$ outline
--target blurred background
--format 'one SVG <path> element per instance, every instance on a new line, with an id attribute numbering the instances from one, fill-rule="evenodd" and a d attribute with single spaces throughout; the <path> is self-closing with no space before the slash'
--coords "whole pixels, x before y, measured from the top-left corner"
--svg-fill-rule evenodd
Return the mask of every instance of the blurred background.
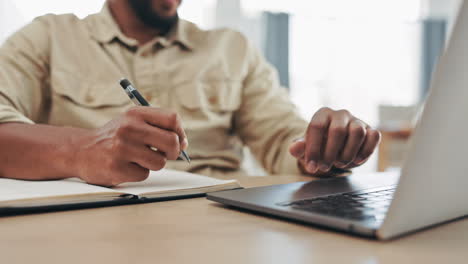
<path id="1" fill-rule="evenodd" d="M 205 29 L 228 27 L 241 31 L 263 52 L 265 56 L 279 71 L 282 85 L 287 89 L 304 117 L 310 119 L 313 113 L 321 107 L 345 108 L 372 125 L 381 128 L 384 133 L 384 139 L 378 155 L 360 170 L 366 171 L 381 170 L 400 166 L 416 114 L 427 93 L 434 65 L 450 34 L 461 0 L 288 0 L 183 0 L 180 17 L 191 21 Z M 0 0 L 0 43 L 13 32 L 36 17 L 48 13 L 75 13 L 79 18 L 100 11 L 105 0 L 65 1 L 61 0 Z"/>

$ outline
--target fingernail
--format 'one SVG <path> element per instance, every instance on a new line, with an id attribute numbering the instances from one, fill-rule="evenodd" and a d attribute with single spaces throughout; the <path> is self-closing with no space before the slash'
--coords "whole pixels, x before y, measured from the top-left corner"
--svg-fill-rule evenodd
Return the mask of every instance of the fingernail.
<path id="1" fill-rule="evenodd" d="M 292 152 L 291 154 L 297 159 L 302 159 L 304 157 L 304 153 L 302 153 Z"/>
<path id="2" fill-rule="evenodd" d="M 336 162 L 335 165 L 337 168 L 343 168 L 347 165 L 341 162 Z"/>
<path id="3" fill-rule="evenodd" d="M 329 171 L 330 167 L 331 166 L 324 163 L 320 163 L 319 166 L 320 171 L 327 172 Z"/>
<path id="4" fill-rule="evenodd" d="M 184 138 L 183 142 L 182 143 L 182 148 L 185 150 L 188 146 L 189 144 L 187 138 Z"/>
<path id="5" fill-rule="evenodd" d="M 315 161 L 309 161 L 307 165 L 307 168 L 309 172 L 314 173 L 317 171 L 317 165 Z"/>
<path id="6" fill-rule="evenodd" d="M 355 163 L 358 165 L 362 165 L 360 164 L 364 163 L 365 159 L 361 158 L 356 158 L 354 162 Z"/>
<path id="7" fill-rule="evenodd" d="M 304 141 L 304 139 L 302 136 L 301 138 L 297 138 L 292 141 L 294 142 Z"/>

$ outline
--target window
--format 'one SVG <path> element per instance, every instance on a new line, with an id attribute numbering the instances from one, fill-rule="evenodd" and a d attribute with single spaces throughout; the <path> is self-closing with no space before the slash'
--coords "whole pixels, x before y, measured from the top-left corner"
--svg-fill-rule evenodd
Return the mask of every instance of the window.
<path id="1" fill-rule="evenodd" d="M 266 9 L 288 12 L 292 15 L 290 26 L 290 59 L 291 95 L 304 117 L 309 118 L 321 106 L 329 106 L 335 108 L 345 108 L 373 125 L 377 125 L 377 108 L 380 103 L 401 104 L 412 104 L 418 99 L 419 81 L 419 51 L 420 25 L 418 21 L 421 8 L 419 0 L 357 0 L 353 1 L 341 0 L 313 1 L 244 1 L 244 7 L 249 10 L 259 10 Z"/>

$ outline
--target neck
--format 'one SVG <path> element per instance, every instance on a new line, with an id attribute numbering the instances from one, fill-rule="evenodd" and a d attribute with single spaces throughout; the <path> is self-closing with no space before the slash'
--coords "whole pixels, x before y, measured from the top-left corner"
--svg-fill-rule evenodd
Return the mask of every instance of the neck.
<path id="1" fill-rule="evenodd" d="M 162 33 L 156 28 L 149 27 L 142 22 L 134 13 L 129 5 L 127 1 L 119 0 L 109 0 L 108 3 L 111 13 L 123 34 L 126 36 L 137 40 L 140 46 L 141 46 L 155 38 Z"/>

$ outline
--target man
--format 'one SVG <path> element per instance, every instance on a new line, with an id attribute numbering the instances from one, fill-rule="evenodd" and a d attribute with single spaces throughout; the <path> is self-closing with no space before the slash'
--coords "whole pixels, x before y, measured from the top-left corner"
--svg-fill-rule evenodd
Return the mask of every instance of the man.
<path id="1" fill-rule="evenodd" d="M 164 167 L 207 174 L 237 172 L 240 166 L 242 144 L 248 146 L 266 170 L 272 174 L 305 173 L 312 175 L 328 174 L 340 169 L 349 169 L 360 165 L 368 159 L 380 140 L 380 133 L 344 110 L 336 111 L 326 108 L 319 110 L 309 123 L 301 119 L 283 89 L 279 87 L 276 72 L 240 33 L 229 30 L 203 31 L 191 23 L 178 18 L 177 9 L 181 0 L 109 0 L 101 12 L 81 20 L 72 15 L 48 15 L 38 18 L 8 39 L 0 51 L 0 176 L 21 179 L 39 180 L 78 177 L 89 183 L 110 186 L 125 182 L 145 180 L 150 170 L 158 170 Z M 120 77 L 128 77 L 154 107 L 132 107 L 132 103 L 118 85 Z M 192 159 L 191 165 L 176 160 L 182 149 L 187 149 Z M 149 146 L 155 147 L 158 151 L 151 150 Z"/>

